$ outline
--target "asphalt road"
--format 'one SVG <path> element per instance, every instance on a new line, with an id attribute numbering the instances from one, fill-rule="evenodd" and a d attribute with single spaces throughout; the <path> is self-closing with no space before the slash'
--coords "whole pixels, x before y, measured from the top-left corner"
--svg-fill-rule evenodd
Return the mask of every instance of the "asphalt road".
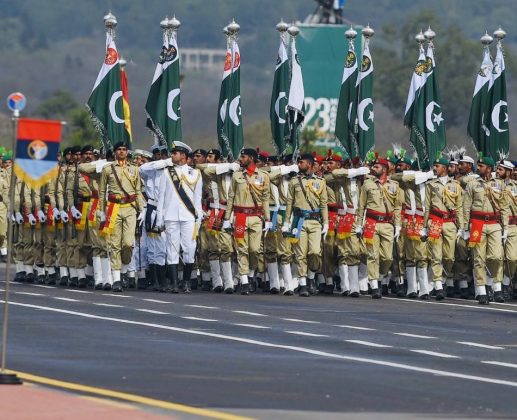
<path id="1" fill-rule="evenodd" d="M 131 291 L 122 294 L 22 284 L 11 284 L 7 362 L 9 368 L 23 372 L 195 406 L 215 409 L 258 418 L 368 418 L 374 413 L 403 417 L 517 417 L 517 303 L 495 304 L 481 308 L 476 302 L 449 299 L 442 303 L 386 298 L 374 301 L 368 297 L 352 298 L 315 296 L 308 298 L 263 295 L 220 295 L 198 291 L 188 296 Z"/>

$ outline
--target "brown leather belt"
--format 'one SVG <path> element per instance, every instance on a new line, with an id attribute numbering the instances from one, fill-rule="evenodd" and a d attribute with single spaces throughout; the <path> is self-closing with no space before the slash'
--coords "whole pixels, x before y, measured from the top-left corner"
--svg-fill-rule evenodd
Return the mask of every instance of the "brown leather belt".
<path id="1" fill-rule="evenodd" d="M 392 213 L 385 213 L 379 212 L 372 210 L 367 210 L 366 213 L 366 218 L 369 218 L 379 223 L 393 223 L 394 219 L 394 214 Z"/>
<path id="2" fill-rule="evenodd" d="M 430 214 L 439 218 L 443 219 L 443 222 L 455 222 L 456 220 L 456 211 L 452 210 L 453 211 L 443 211 L 439 209 L 435 208 L 431 208 L 430 213 Z"/>
<path id="3" fill-rule="evenodd" d="M 500 213 L 496 212 L 495 213 L 485 212 L 475 211 L 471 211 L 470 218 L 476 220 L 481 220 L 487 222 L 495 222 L 500 220 Z"/>
<path id="4" fill-rule="evenodd" d="M 236 213 L 246 214 L 248 216 L 262 216 L 263 212 L 261 206 L 254 207 L 250 207 L 234 206 L 233 210 Z"/>
<path id="5" fill-rule="evenodd" d="M 108 201 L 113 203 L 122 204 L 126 204 L 131 203 L 136 201 L 136 195 L 122 196 L 113 194 L 109 194 L 108 197 Z"/>

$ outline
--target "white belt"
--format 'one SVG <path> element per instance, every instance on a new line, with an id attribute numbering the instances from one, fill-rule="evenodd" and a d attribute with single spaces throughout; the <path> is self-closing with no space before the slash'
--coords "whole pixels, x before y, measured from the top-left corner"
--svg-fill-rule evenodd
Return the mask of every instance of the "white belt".
<path id="1" fill-rule="evenodd" d="M 269 207 L 270 211 L 277 212 L 278 212 L 279 208 L 279 206 L 271 206 Z"/>
<path id="2" fill-rule="evenodd" d="M 279 210 L 286 210 L 286 206 L 284 205 L 280 205 L 279 208 Z"/>
<path id="3" fill-rule="evenodd" d="M 210 208 L 218 210 L 226 210 L 227 206 L 222 204 L 210 203 L 209 206 Z"/>
<path id="4" fill-rule="evenodd" d="M 345 215 L 347 213 L 347 209 L 338 209 L 338 215 Z"/>
<path id="5" fill-rule="evenodd" d="M 415 214 L 419 216 L 424 217 L 425 213 L 423 210 L 415 210 Z"/>
<path id="6" fill-rule="evenodd" d="M 211 202 L 210 204 L 209 202 L 209 207 L 213 209 L 219 209 L 220 205 L 217 203 Z"/>
<path id="7" fill-rule="evenodd" d="M 355 215 L 356 213 L 356 209 L 354 208 L 347 208 L 347 212 L 348 214 L 352 214 Z"/>
<path id="8" fill-rule="evenodd" d="M 156 206 L 158 205 L 158 202 L 156 200 L 149 198 L 148 197 L 147 203 L 151 205 Z"/>
<path id="9" fill-rule="evenodd" d="M 414 214 L 416 213 L 412 210 L 407 210 L 406 208 L 405 213 L 405 215 L 412 216 L 416 215 Z"/>

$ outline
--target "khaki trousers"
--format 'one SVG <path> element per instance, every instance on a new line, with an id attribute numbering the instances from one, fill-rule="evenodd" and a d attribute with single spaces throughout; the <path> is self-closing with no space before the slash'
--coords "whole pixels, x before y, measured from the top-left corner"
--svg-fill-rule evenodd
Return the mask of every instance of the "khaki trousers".
<path id="1" fill-rule="evenodd" d="M 262 243 L 262 219 L 257 216 L 250 216 L 246 218 L 246 229 L 243 240 L 237 241 L 237 258 L 239 275 L 249 275 L 250 271 L 258 268 L 259 261 Z"/>
<path id="2" fill-rule="evenodd" d="M 505 275 L 511 279 L 515 276 L 517 265 L 517 225 L 511 225 L 508 229 L 508 237 L 506 242 L 504 246 L 504 256 L 505 260 L 504 267 Z"/>
<path id="3" fill-rule="evenodd" d="M 428 248 L 430 256 L 432 273 L 434 281 L 441 281 L 449 275 L 451 274 L 454 261 L 457 229 L 454 222 L 445 222 L 443 225 L 442 233 L 439 239 L 428 241 Z"/>
<path id="4" fill-rule="evenodd" d="M 123 263 L 125 266 L 131 262 L 135 239 L 136 219 L 136 211 L 131 205 L 121 205 L 119 209 L 116 221 L 114 226 L 113 233 L 109 236 L 108 240 L 110 247 L 110 260 L 112 270 L 120 270 Z"/>
<path id="5" fill-rule="evenodd" d="M 386 275 L 388 272 L 393 262 L 394 225 L 387 223 L 381 223 L 377 222 L 375 228 L 375 232 L 373 238 L 373 243 L 366 243 L 368 279 L 370 280 L 379 280 L 380 275 Z"/>
<path id="6" fill-rule="evenodd" d="M 314 272 L 319 272 L 321 265 L 321 234 L 322 226 L 320 222 L 316 220 L 305 220 L 303 226 L 298 242 L 293 244 L 293 250 L 298 269 L 298 277 L 307 277 L 307 273 L 308 269 Z"/>
<path id="7" fill-rule="evenodd" d="M 496 224 L 484 224 L 480 242 L 476 246 L 472 247 L 472 252 L 474 264 L 474 275 L 476 286 L 481 286 L 486 285 L 486 281 L 487 269 L 495 282 L 501 282 L 503 275 L 503 261 L 502 228 L 497 222 Z"/>

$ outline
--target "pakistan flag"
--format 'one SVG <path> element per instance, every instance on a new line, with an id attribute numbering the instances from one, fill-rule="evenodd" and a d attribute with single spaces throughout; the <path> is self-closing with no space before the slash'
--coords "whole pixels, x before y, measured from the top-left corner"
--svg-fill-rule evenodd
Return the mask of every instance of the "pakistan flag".
<path id="1" fill-rule="evenodd" d="M 271 132 L 273 141 L 278 154 L 283 154 L 286 150 L 289 137 L 289 127 L 287 123 L 287 104 L 289 93 L 289 64 L 287 50 L 283 40 L 281 40 L 278 55 L 275 71 L 271 100 L 270 111 Z"/>
<path id="2" fill-rule="evenodd" d="M 508 112 L 506 79 L 505 64 L 501 43 L 498 41 L 496 57 L 494 61 L 493 74 L 493 80 L 489 88 L 488 94 L 490 99 L 490 106 L 488 110 L 488 119 L 490 124 L 489 129 L 489 137 L 486 150 L 484 154 L 488 155 L 497 160 L 500 154 L 507 154 L 509 150 L 509 127 Z"/>
<path id="3" fill-rule="evenodd" d="M 362 58 L 361 66 L 356 84 L 358 94 L 356 103 L 351 108 L 351 121 L 355 122 L 354 132 L 356 138 L 352 137 L 352 149 L 348 152 L 352 157 L 359 156 L 364 161 L 368 152 L 374 147 L 375 140 L 374 125 L 373 92 L 373 72 L 374 68 L 369 48 L 369 40 L 366 40 Z M 355 147 L 357 147 L 357 151 L 354 151 Z"/>
<path id="4" fill-rule="evenodd" d="M 490 103 L 489 92 L 489 87 L 492 81 L 492 77 L 493 65 L 488 46 L 484 50 L 482 63 L 476 79 L 467 130 L 469 135 L 472 140 L 477 151 L 481 151 L 485 154 L 489 153 L 490 137 L 490 118 L 489 107 Z"/>
<path id="5" fill-rule="evenodd" d="M 423 56 L 423 49 L 421 49 L 420 56 L 414 71 L 407 102 L 404 123 L 411 131 L 410 136 L 410 142 L 416 150 L 418 158 L 420 162 L 432 162 L 445 147 L 446 143 L 445 125 L 440 103 L 440 97 L 437 76 L 437 71 L 434 58 L 433 46 L 429 45 L 427 49 L 427 54 Z"/>
<path id="6" fill-rule="evenodd" d="M 155 71 L 153 79 L 145 107 L 147 118 L 146 126 L 154 133 L 161 145 L 166 145 L 170 151 L 173 141 L 181 141 L 182 137 L 181 112 L 180 99 L 180 81 L 179 54 L 177 42 L 176 32 L 169 34 L 165 33 L 163 45 Z"/>
<path id="7" fill-rule="evenodd" d="M 219 142 L 223 156 L 230 156 L 234 159 L 238 158 L 244 142 L 243 136 L 242 115 L 240 100 L 240 52 L 237 42 L 234 38 L 230 38 L 227 52 L 220 93 L 217 120 L 217 131 Z"/>
<path id="8" fill-rule="evenodd" d="M 89 111 L 95 127 L 99 131 L 104 148 L 108 150 L 113 148 L 114 144 L 120 141 L 129 141 L 128 134 L 125 128 L 125 124 L 123 106 L 123 94 L 121 86 L 121 82 L 119 58 L 115 43 L 111 34 L 107 32 L 105 60 L 98 75 L 89 99 L 86 106 Z"/>
<path id="9" fill-rule="evenodd" d="M 357 58 L 355 53 L 353 41 L 349 43 L 349 49 L 345 61 L 336 119 L 335 135 L 341 143 L 349 155 L 353 157 L 358 156 L 358 148 L 357 141 L 354 141 L 355 137 L 354 132 L 354 121 L 351 114 L 357 98 L 357 83 L 358 69 Z"/>

